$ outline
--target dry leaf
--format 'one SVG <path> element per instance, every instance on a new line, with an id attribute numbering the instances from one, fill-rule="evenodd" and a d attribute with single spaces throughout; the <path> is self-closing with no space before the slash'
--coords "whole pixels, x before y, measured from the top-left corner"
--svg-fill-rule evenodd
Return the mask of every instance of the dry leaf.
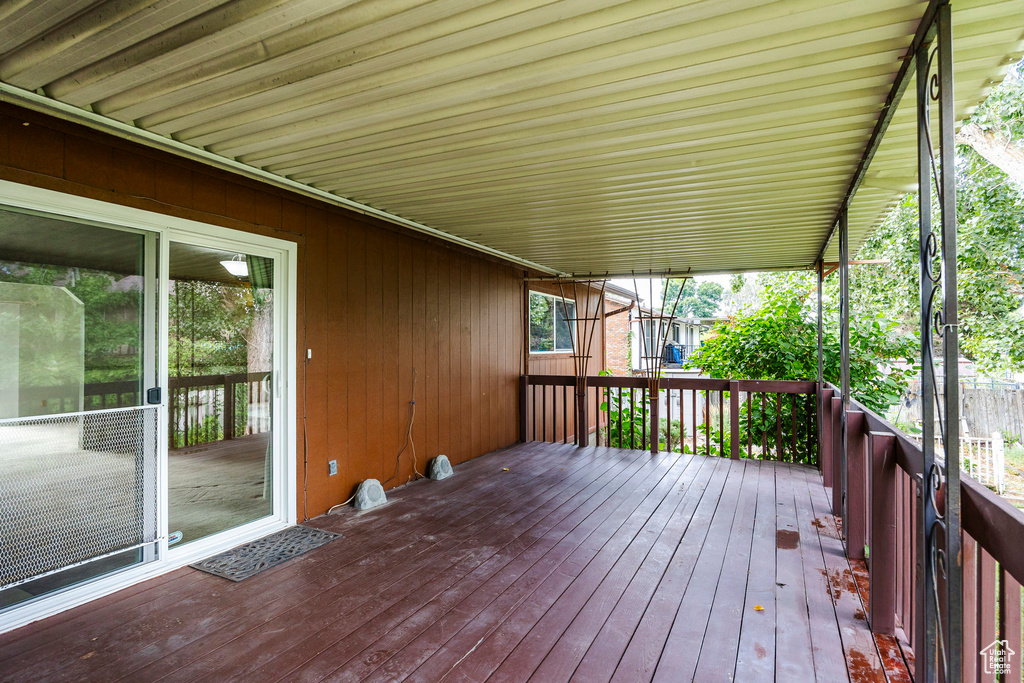
<path id="1" fill-rule="evenodd" d="M 764 611 L 764 607 L 761 605 L 755 605 L 754 608 L 755 611 Z"/>
<path id="2" fill-rule="evenodd" d="M 507 471 L 505 472 L 509 471 L 509 468 L 505 467 L 507 468 L 502 468 L 502 471 Z"/>

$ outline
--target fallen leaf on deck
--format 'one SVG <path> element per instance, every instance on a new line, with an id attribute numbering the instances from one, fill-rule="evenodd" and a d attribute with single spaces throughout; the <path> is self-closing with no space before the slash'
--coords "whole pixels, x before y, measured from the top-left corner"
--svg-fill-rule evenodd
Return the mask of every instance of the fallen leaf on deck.
<path id="1" fill-rule="evenodd" d="M 764 611 L 764 607 L 760 605 L 755 605 L 754 608 L 755 611 Z"/>

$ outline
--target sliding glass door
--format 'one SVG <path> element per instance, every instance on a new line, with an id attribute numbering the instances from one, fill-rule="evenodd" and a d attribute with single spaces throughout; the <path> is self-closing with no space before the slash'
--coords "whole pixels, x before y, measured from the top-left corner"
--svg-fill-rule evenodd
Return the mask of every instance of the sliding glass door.
<path id="1" fill-rule="evenodd" d="M 173 240 L 169 240 L 168 327 L 168 543 L 184 545 L 274 514 L 274 412 L 275 272 L 274 259 L 233 250 Z"/>
<path id="2" fill-rule="evenodd" d="M 294 393 L 285 380 L 295 358 L 288 331 L 294 327 L 295 244 L 0 181 L 4 200 L 19 206 L 0 205 L 0 630 L 30 620 L 272 532 L 295 522 Z"/>
<path id="3" fill-rule="evenodd" d="M 10 209 L 0 209 L 0 609 L 101 575 L 156 558 L 157 527 L 159 416 L 159 397 L 146 392 L 157 385 L 157 235 L 141 231 L 104 227 Z"/>

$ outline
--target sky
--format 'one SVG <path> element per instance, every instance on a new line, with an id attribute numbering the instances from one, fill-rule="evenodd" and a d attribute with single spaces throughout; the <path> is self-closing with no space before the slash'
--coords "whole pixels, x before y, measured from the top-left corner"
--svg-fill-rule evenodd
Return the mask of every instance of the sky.
<path id="1" fill-rule="evenodd" d="M 645 305 L 650 305 L 651 289 L 653 284 L 653 295 L 657 306 L 661 305 L 662 278 L 653 278 L 653 283 L 647 278 L 636 277 L 636 288 L 632 279 L 610 279 L 611 283 L 631 291 L 639 290 L 638 295 Z M 695 276 L 694 279 L 697 284 L 707 281 L 712 281 L 718 283 L 728 292 L 730 275 L 710 275 L 708 276 Z"/>

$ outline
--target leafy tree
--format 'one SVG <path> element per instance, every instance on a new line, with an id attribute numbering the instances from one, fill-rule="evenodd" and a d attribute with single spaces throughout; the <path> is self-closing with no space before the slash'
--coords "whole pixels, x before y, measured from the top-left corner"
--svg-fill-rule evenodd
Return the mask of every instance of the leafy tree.
<path id="1" fill-rule="evenodd" d="M 1024 119 L 1024 78 L 1022 74 L 1024 62 L 1019 62 L 998 87 L 994 89 L 966 124 L 959 131 L 956 138 L 958 144 L 965 145 L 997 167 L 1020 185 L 1024 185 Z"/>
<path id="2" fill-rule="evenodd" d="M 694 279 L 669 279 L 664 281 L 662 288 L 663 300 L 667 312 L 671 312 L 673 306 L 676 302 L 677 294 L 680 302 L 676 308 L 676 316 L 711 317 L 716 314 L 725 289 L 717 283 L 710 281 L 705 281 L 697 284 Z"/>
<path id="3" fill-rule="evenodd" d="M 720 284 L 710 281 L 706 281 L 699 284 L 694 294 L 684 298 L 680 305 L 684 315 L 695 317 L 711 317 L 716 314 L 723 295 L 724 289 Z"/>
<path id="4" fill-rule="evenodd" d="M 739 274 L 734 274 L 730 276 L 730 291 L 734 294 L 740 293 L 746 283 L 746 276 L 741 273 Z"/>
<path id="5" fill-rule="evenodd" d="M 967 147 L 960 147 L 957 172 L 958 266 L 958 287 L 961 352 L 990 374 L 1024 370 L 1024 317 L 1021 312 L 1024 259 L 1024 196 L 1003 172 Z M 918 199 L 915 193 L 906 196 L 862 248 L 859 258 L 889 260 L 886 267 L 855 267 L 851 269 L 851 293 L 854 311 L 866 307 L 897 322 L 903 330 L 916 332 L 919 327 Z"/>
<path id="6" fill-rule="evenodd" d="M 810 293 L 815 291 L 813 275 L 806 273 L 774 273 L 760 275 L 762 299 L 759 306 L 742 310 L 737 316 L 715 326 L 700 348 L 689 359 L 687 365 L 713 377 L 768 380 L 811 380 L 817 377 L 817 342 L 816 303 L 812 307 Z M 850 339 L 852 396 L 875 412 L 884 413 L 903 393 L 908 375 L 913 371 L 913 358 L 918 344 L 912 335 L 903 333 L 883 316 L 860 315 L 851 320 Z M 825 302 L 824 358 L 825 378 L 833 382 L 839 382 L 839 352 L 836 296 L 829 296 Z"/>
<path id="7" fill-rule="evenodd" d="M 84 379 L 86 383 L 137 379 L 141 371 L 141 328 L 142 284 L 139 276 L 120 276 L 106 271 L 0 261 L 0 281 L 14 283 L 62 287 L 82 302 L 84 318 Z M 23 371 L 23 380 L 35 386 L 46 386 L 46 378 L 33 376 L 38 364 L 40 372 L 45 363 L 41 358 L 39 363 L 28 362 Z M 21 353 L 32 355 L 33 349 L 23 349 Z"/>
<path id="8" fill-rule="evenodd" d="M 976 362 L 982 372 L 994 375 L 1024 371 L 1024 312 L 1021 307 L 1024 288 L 1024 193 L 1006 172 L 977 152 L 973 145 L 962 144 L 957 147 L 958 309 L 961 353 Z M 854 266 L 851 270 L 851 307 L 855 324 L 862 317 L 888 318 L 900 332 L 918 335 L 920 324 L 918 194 L 912 193 L 904 196 L 858 253 L 858 258 L 888 260 L 885 266 Z M 1024 155 L 1024 82 L 1020 63 L 974 113 L 968 124 L 998 137 L 1011 153 Z M 826 280 L 826 295 L 834 291 L 837 277 Z"/>

